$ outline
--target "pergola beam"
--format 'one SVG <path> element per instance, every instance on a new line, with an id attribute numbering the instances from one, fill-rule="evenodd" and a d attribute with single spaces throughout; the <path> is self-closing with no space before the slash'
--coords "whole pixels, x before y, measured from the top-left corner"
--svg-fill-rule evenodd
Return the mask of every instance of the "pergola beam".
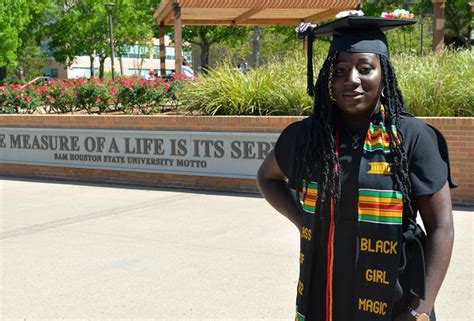
<path id="1" fill-rule="evenodd" d="M 334 17 L 339 11 L 340 13 L 340 9 L 329 9 L 307 17 L 302 21 L 307 22 L 309 22 L 313 23 L 319 21 L 329 18 Z"/>
<path id="2" fill-rule="evenodd" d="M 303 21 L 314 22 L 332 17 L 339 11 L 354 8 L 361 0 L 334 0 L 330 1 L 318 0 L 226 0 L 219 1 L 215 0 L 163 0 L 153 16 L 160 27 L 160 69 L 163 76 L 166 70 L 164 70 L 166 54 L 162 34 L 164 25 L 174 25 L 175 67 L 175 72 L 179 75 L 182 71 L 182 30 L 183 24 L 188 25 L 233 25 L 250 26 L 273 25 L 297 25 Z M 225 9 L 220 12 L 219 9 Z"/>
<path id="3" fill-rule="evenodd" d="M 173 3 L 171 1 L 166 4 L 165 8 L 161 11 L 160 12 L 156 11 L 154 15 L 155 19 L 158 23 L 165 22 L 165 24 L 168 17 L 169 19 L 170 14 L 172 11 L 173 7 Z"/>
<path id="4" fill-rule="evenodd" d="M 294 18 L 296 19 L 249 19 L 242 23 L 237 25 L 244 26 L 250 26 L 273 25 L 296 25 L 298 24 L 303 20 Z M 234 25 L 233 20 L 212 20 L 190 19 L 186 19 L 181 22 L 186 25 Z"/>
<path id="5" fill-rule="evenodd" d="M 239 16 L 233 20 L 233 24 L 240 24 L 242 23 L 249 18 L 253 16 L 264 9 L 260 8 L 255 8 L 253 9 L 252 9 Z"/>
<path id="6" fill-rule="evenodd" d="M 255 8 L 259 7 L 266 8 L 291 9 L 296 7 L 308 9 L 317 8 L 338 8 L 342 10 L 349 8 L 353 8 L 362 1 L 358 0 L 282 0 L 179 0 L 180 6 L 183 8 Z M 162 0 L 163 2 L 168 0 Z"/>

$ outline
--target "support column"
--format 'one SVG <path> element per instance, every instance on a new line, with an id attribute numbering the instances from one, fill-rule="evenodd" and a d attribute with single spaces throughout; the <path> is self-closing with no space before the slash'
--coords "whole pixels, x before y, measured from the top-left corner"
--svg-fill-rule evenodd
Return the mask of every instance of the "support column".
<path id="1" fill-rule="evenodd" d="M 307 54 L 308 38 L 305 36 L 303 40 L 303 51 L 305 58 Z"/>
<path id="2" fill-rule="evenodd" d="M 159 40 L 160 60 L 160 75 L 163 79 L 166 75 L 166 57 L 165 36 L 165 27 L 164 22 L 161 22 L 159 26 Z"/>
<path id="3" fill-rule="evenodd" d="M 438 53 L 442 51 L 444 44 L 444 37 L 445 15 L 445 0 L 432 0 L 433 8 L 433 52 Z"/>
<path id="4" fill-rule="evenodd" d="M 181 9 L 179 5 L 176 0 L 174 0 L 173 5 L 174 16 L 175 46 L 175 70 L 176 74 L 181 74 L 182 72 L 182 28 Z"/>

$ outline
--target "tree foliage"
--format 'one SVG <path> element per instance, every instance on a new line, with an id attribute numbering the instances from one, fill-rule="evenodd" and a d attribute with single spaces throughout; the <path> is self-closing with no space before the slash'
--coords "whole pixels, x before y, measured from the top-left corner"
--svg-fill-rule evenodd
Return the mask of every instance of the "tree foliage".
<path id="1" fill-rule="evenodd" d="M 246 39 L 249 33 L 249 29 L 245 27 L 235 26 L 184 26 L 182 35 L 183 41 L 195 45 L 199 47 L 201 52 L 200 59 L 200 65 L 205 71 L 209 65 L 209 55 L 211 46 L 218 43 L 225 44 L 232 47 L 240 43 Z M 174 34 L 170 33 L 172 39 L 174 38 Z"/>
<path id="2" fill-rule="evenodd" d="M 451 0 L 446 2 L 446 33 L 449 43 L 452 44 L 456 47 L 467 47 L 469 44 L 469 40 L 470 36 L 469 31 L 469 25 L 473 19 L 473 15 L 469 4 L 469 0 Z"/>
<path id="3" fill-rule="evenodd" d="M 58 1 L 58 5 L 54 14 L 48 33 L 50 37 L 48 46 L 52 49 L 55 60 L 68 66 L 72 65 L 76 56 L 85 55 L 93 57 L 96 53 L 107 52 L 107 22 L 105 9 L 102 4 L 97 1 L 91 0 L 82 0 L 84 1 L 68 2 Z"/>
<path id="4" fill-rule="evenodd" d="M 28 62 L 30 67 L 36 63 L 27 60 L 41 56 L 40 63 L 43 58 L 39 46 L 42 35 L 42 27 L 45 23 L 44 12 L 49 8 L 50 0 L 2 0 L 0 3 L 0 80 L 4 79 L 7 75 L 7 70 L 21 78 L 24 76 L 30 76 L 26 71 L 31 69 L 23 66 L 25 62 Z"/>
<path id="5" fill-rule="evenodd" d="M 451 44 L 456 47 L 463 46 L 467 46 L 469 41 L 469 25 L 473 16 L 471 9 L 469 4 L 470 0 L 448 0 L 445 5 L 445 16 L 446 20 L 445 29 L 445 40 L 446 44 Z M 397 8 L 402 8 L 407 9 L 414 13 L 419 21 L 421 16 L 428 16 L 427 20 L 431 21 L 430 15 L 433 13 L 433 4 L 431 0 L 422 0 L 407 2 L 408 1 L 394 0 L 372 1 L 365 0 L 363 6 L 363 10 L 366 15 L 380 15 L 381 12 L 386 11 L 391 11 Z"/>
<path id="6" fill-rule="evenodd" d="M 108 15 L 102 0 L 79 0 L 71 1 L 57 0 L 57 9 L 49 29 L 50 41 L 49 46 L 54 52 L 55 60 L 71 66 L 76 56 L 87 55 L 91 60 L 91 71 L 93 71 L 93 60 L 95 56 L 99 56 L 100 68 L 102 72 L 105 59 L 110 56 L 108 21 Z M 152 14 L 160 0 L 144 0 L 140 1 L 126 0 L 116 0 L 112 10 L 114 41 L 114 46 L 119 55 L 123 53 L 126 45 L 140 44 L 150 46 L 153 32 L 155 25 Z"/>
<path id="7" fill-rule="evenodd" d="M 10 64 L 15 66 L 17 62 L 16 52 L 21 43 L 19 35 L 24 29 L 30 20 L 29 14 L 28 2 L 25 0 L 3 0 L 0 4 L 0 67 L 4 67 Z"/>

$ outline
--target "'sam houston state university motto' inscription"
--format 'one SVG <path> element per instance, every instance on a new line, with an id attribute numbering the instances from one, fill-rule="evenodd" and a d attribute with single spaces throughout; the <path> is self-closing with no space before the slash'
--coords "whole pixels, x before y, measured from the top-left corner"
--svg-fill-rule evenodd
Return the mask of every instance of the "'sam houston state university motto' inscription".
<path id="1" fill-rule="evenodd" d="M 137 130 L 64 129 L 28 128 L 0 128 L 0 162 L 101 169 L 157 172 L 196 175 L 249 178 L 254 178 L 258 167 L 266 156 L 273 148 L 278 136 L 276 133 L 228 132 L 143 131 Z"/>

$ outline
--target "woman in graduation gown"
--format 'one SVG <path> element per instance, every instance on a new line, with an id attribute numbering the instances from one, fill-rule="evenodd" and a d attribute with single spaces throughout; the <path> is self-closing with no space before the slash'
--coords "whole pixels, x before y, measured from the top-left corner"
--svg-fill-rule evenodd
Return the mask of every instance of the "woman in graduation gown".
<path id="1" fill-rule="evenodd" d="M 330 321 L 435 320 L 434 303 L 449 264 L 453 243 L 453 226 L 450 187 L 456 187 L 450 176 L 446 142 L 438 131 L 407 113 L 392 64 L 389 59 L 388 45 L 383 30 L 411 23 L 415 21 L 369 17 L 349 16 L 315 28 L 309 25 L 302 29 L 308 39 L 308 67 L 309 93 L 314 92 L 314 109 L 311 116 L 288 126 L 281 134 L 274 149 L 264 161 L 258 172 L 257 180 L 261 193 L 272 206 L 297 226 L 301 236 L 300 273 L 297 288 L 296 311 L 295 321 Z M 312 82 L 311 45 L 314 35 L 332 34 L 333 38 L 328 55 L 321 69 L 315 87 Z M 416 213 L 420 214 L 426 233 L 416 224 Z"/>

